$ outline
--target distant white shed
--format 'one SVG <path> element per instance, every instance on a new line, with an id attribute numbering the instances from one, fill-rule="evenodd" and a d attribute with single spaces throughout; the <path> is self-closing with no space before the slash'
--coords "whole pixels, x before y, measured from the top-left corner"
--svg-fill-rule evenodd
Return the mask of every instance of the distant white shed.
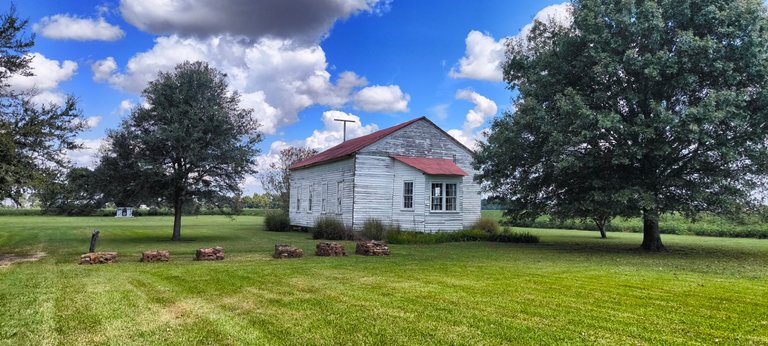
<path id="1" fill-rule="evenodd" d="M 133 208 L 131 207 L 118 207 L 116 211 L 116 217 L 133 217 L 132 212 L 133 214 Z"/>

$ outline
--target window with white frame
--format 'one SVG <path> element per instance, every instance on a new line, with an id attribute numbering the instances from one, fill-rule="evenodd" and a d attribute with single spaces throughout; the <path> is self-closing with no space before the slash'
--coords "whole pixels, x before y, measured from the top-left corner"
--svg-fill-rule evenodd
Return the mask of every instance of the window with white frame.
<path id="1" fill-rule="evenodd" d="M 413 209 L 413 182 L 411 181 L 405 181 L 403 184 L 403 208 L 406 209 Z"/>
<path id="2" fill-rule="evenodd" d="M 308 211 L 310 211 L 311 213 L 313 206 L 313 187 L 311 184 L 308 188 Z"/>
<path id="3" fill-rule="evenodd" d="M 337 184 L 336 197 L 337 201 L 336 212 L 339 214 L 343 213 L 342 212 L 342 206 L 343 186 L 343 181 L 338 181 Z"/>
<path id="4" fill-rule="evenodd" d="M 457 184 L 445 184 L 445 211 L 457 211 Z"/>
<path id="5" fill-rule="evenodd" d="M 430 199 L 431 211 L 457 211 L 457 184 L 453 183 L 432 183 L 431 187 Z"/>
<path id="6" fill-rule="evenodd" d="M 326 182 L 323 182 L 321 188 L 321 212 L 326 212 L 326 200 L 328 195 L 328 191 L 327 184 Z"/>
<path id="7" fill-rule="evenodd" d="M 296 189 L 296 210 L 297 212 L 300 211 L 301 201 L 301 186 L 299 185 Z"/>

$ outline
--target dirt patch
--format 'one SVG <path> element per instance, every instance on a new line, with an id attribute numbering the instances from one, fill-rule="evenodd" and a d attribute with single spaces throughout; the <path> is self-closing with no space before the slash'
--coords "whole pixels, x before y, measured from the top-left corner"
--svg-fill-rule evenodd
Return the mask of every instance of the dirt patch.
<path id="1" fill-rule="evenodd" d="M 46 252 L 37 252 L 37 253 L 29 255 L 2 254 L 0 254 L 0 267 L 7 267 L 15 263 L 24 262 L 32 262 L 37 261 L 46 256 Z"/>

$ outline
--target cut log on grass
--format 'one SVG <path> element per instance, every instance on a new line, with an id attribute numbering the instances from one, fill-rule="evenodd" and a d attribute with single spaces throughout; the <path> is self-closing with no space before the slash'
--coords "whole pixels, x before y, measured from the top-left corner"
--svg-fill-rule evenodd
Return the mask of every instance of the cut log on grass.
<path id="1" fill-rule="evenodd" d="M 224 260 L 224 251 L 222 247 L 215 247 L 211 248 L 201 248 L 196 251 L 195 259 L 203 261 Z"/>
<path id="2" fill-rule="evenodd" d="M 348 256 L 343 246 L 337 243 L 333 242 L 321 242 L 316 245 L 316 256 Z"/>
<path id="3" fill-rule="evenodd" d="M 278 259 L 295 258 L 299 258 L 303 257 L 303 250 L 299 248 L 293 246 L 287 245 L 276 244 L 274 254 L 273 252 L 273 257 Z"/>
<path id="4" fill-rule="evenodd" d="M 356 245 L 356 249 L 355 253 L 358 254 L 368 256 L 388 256 L 390 253 L 388 245 L 382 242 L 376 241 L 369 241 L 365 242 L 358 242 Z"/>
<path id="5" fill-rule="evenodd" d="M 80 256 L 80 264 L 106 264 L 115 262 L 117 259 L 117 252 L 95 252 L 91 253 L 84 254 Z"/>
<path id="6" fill-rule="evenodd" d="M 159 251 L 145 251 L 142 255 L 141 262 L 165 262 L 170 260 L 170 256 L 169 251 L 160 250 Z"/>

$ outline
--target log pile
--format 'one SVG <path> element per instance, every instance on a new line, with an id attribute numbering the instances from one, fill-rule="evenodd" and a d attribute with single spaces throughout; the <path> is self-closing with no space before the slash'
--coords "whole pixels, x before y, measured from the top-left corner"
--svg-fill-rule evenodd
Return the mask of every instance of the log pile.
<path id="1" fill-rule="evenodd" d="M 337 243 L 333 242 L 321 242 L 316 245 L 316 256 L 348 256 L 343 246 Z"/>
<path id="2" fill-rule="evenodd" d="M 80 264 L 103 264 L 112 263 L 116 261 L 117 257 L 117 252 L 94 252 L 90 253 L 84 254 L 80 256 Z"/>
<path id="3" fill-rule="evenodd" d="M 291 258 L 299 258 L 303 257 L 303 250 L 299 248 L 293 246 L 276 244 L 274 252 L 273 257 L 278 259 Z"/>
<path id="4" fill-rule="evenodd" d="M 224 260 L 224 251 L 222 247 L 214 247 L 212 248 L 201 248 L 197 249 L 196 253 L 195 260 L 205 261 Z"/>
<path id="5" fill-rule="evenodd" d="M 364 241 L 362 242 L 357 242 L 356 247 L 355 253 L 358 254 L 368 256 L 387 256 L 390 254 L 389 247 L 385 243 L 378 241 Z"/>
<path id="6" fill-rule="evenodd" d="M 169 251 L 145 251 L 142 255 L 141 262 L 165 262 L 170 260 L 170 256 Z"/>

